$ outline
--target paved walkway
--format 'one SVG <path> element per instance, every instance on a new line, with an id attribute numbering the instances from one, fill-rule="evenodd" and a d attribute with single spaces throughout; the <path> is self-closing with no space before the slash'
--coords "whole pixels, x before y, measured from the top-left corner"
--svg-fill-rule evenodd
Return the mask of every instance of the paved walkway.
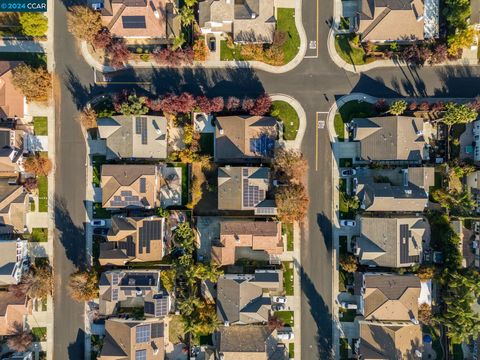
<path id="1" fill-rule="evenodd" d="M 47 41 L 43 41 L 37 42 L 38 41 L 16 40 L 8 40 L 2 39 L 0 42 L 0 52 L 24 52 L 28 53 L 31 52 L 36 53 L 40 53 L 49 52 L 49 47 L 51 47 Z"/>
<path id="2" fill-rule="evenodd" d="M 287 64 L 280 66 L 275 66 L 257 61 L 231 61 L 209 60 L 202 62 L 195 62 L 192 66 L 188 65 L 183 67 L 193 68 L 197 67 L 202 68 L 252 68 L 266 72 L 279 74 L 287 72 L 293 69 L 301 63 L 307 50 L 307 36 L 304 29 L 302 21 L 302 0 L 297 0 L 295 3 L 295 22 L 300 38 L 300 46 L 297 55 Z M 109 66 L 103 65 L 90 54 L 86 41 L 82 41 L 80 45 L 82 55 L 88 64 L 98 71 L 105 73 L 117 71 L 119 70 Z M 128 62 L 128 67 L 141 68 L 145 68 L 160 67 L 152 61 L 146 62 L 132 60 Z M 217 46 L 217 52 L 221 51 Z"/>

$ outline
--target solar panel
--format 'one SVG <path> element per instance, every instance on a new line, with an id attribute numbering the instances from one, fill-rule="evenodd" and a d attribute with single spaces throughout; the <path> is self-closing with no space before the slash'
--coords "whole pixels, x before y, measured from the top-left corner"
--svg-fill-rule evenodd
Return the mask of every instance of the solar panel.
<path id="1" fill-rule="evenodd" d="M 243 168 L 242 171 L 243 176 L 248 176 L 248 169 L 247 168 Z"/>
<path id="2" fill-rule="evenodd" d="M 146 179 L 142 177 L 141 179 L 140 177 L 140 193 L 146 193 Z"/>
<path id="3" fill-rule="evenodd" d="M 145 314 L 148 314 L 153 315 L 154 313 L 155 308 L 153 302 L 149 302 L 145 301 L 144 306 L 144 310 Z M 152 333 L 152 336 L 154 339 L 155 335 L 154 337 Z"/>
<path id="4" fill-rule="evenodd" d="M 162 317 L 167 315 L 168 313 L 168 304 L 169 302 L 168 297 L 163 297 L 163 296 L 160 298 L 156 298 L 154 299 L 155 303 L 155 317 Z"/>
<path id="5" fill-rule="evenodd" d="M 136 350 L 135 356 L 135 360 L 147 360 L 147 350 L 143 349 L 145 350 Z"/>
<path id="6" fill-rule="evenodd" d="M 118 291 L 120 291 L 116 288 L 114 289 L 112 289 L 112 293 L 111 300 L 114 301 L 118 301 Z"/>
<path id="7" fill-rule="evenodd" d="M 151 337 L 154 338 L 160 338 L 164 336 L 164 328 L 163 323 L 152 323 L 151 326 Z"/>
<path id="8" fill-rule="evenodd" d="M 132 194 L 132 192 L 130 191 L 121 191 L 120 195 L 123 196 L 131 196 Z"/>
<path id="9" fill-rule="evenodd" d="M 135 29 L 146 28 L 146 23 L 145 16 L 122 16 L 122 22 L 123 28 L 128 29 Z"/>
<path id="10" fill-rule="evenodd" d="M 147 5 L 146 0 L 124 0 L 123 3 L 127 6 L 145 6 Z"/>
<path id="11" fill-rule="evenodd" d="M 149 342 L 150 340 L 150 331 L 151 329 L 149 324 L 147 325 L 138 325 L 136 328 L 136 343 L 142 343 Z"/>
<path id="12" fill-rule="evenodd" d="M 142 128 L 141 118 L 137 117 L 136 116 L 135 123 L 136 128 L 135 132 L 137 135 L 141 134 L 141 130 Z"/>
<path id="13" fill-rule="evenodd" d="M 118 274 L 118 273 L 112 273 L 112 285 L 118 285 L 118 279 L 119 281 Z"/>

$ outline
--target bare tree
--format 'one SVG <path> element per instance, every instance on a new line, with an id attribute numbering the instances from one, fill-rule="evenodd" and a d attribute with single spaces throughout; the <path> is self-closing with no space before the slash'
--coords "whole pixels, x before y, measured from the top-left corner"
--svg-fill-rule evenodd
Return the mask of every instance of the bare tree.
<path id="1" fill-rule="evenodd" d="M 9 349 L 18 352 L 23 352 L 27 351 L 33 341 L 33 337 L 31 332 L 24 329 L 24 327 L 20 322 L 15 322 L 10 330 L 10 334 L 7 340 L 7 345 Z"/>
<path id="2" fill-rule="evenodd" d="M 25 160 L 24 165 L 25 171 L 33 174 L 37 176 L 47 176 L 52 169 L 52 163 L 50 159 L 46 156 L 39 154 L 29 157 Z"/>
<path id="3" fill-rule="evenodd" d="M 80 302 L 87 301 L 91 300 L 97 297 L 98 293 L 98 280 L 96 272 L 91 270 L 86 270 L 82 271 L 78 271 L 72 274 L 71 274 L 68 286 L 69 288 L 71 297 L 75 300 Z"/>
<path id="4" fill-rule="evenodd" d="M 90 108 L 86 108 L 79 114 L 78 119 L 78 120 L 85 130 L 87 130 L 98 127 L 97 126 L 97 114 L 94 109 Z"/>
<path id="5" fill-rule="evenodd" d="M 53 287 L 53 278 L 52 271 L 50 266 L 46 265 L 41 267 L 34 267 L 27 273 L 23 276 L 20 287 L 25 291 L 30 298 L 45 298 L 52 293 Z"/>

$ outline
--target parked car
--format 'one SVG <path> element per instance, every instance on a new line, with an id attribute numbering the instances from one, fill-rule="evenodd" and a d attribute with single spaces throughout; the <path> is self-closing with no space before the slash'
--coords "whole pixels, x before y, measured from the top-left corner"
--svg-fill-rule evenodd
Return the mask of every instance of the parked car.
<path id="1" fill-rule="evenodd" d="M 341 176 L 345 176 L 344 177 L 348 176 L 352 176 L 356 175 L 356 170 L 354 169 L 346 169 L 341 171 Z"/>
<path id="2" fill-rule="evenodd" d="M 96 235 L 106 236 L 108 233 L 109 229 L 104 227 L 97 227 L 93 229 L 93 234 Z"/>
<path id="3" fill-rule="evenodd" d="M 285 303 L 287 302 L 287 298 L 283 296 L 275 296 L 272 298 L 273 302 L 278 303 L 286 304 Z"/>
<path id="4" fill-rule="evenodd" d="M 91 226 L 96 227 L 104 227 L 106 223 L 105 220 L 92 220 L 91 222 Z"/>
<path id="5" fill-rule="evenodd" d="M 280 340 L 293 340 L 294 338 L 294 333 L 291 331 L 280 331 L 282 332 L 277 332 L 277 338 Z"/>
<path id="6" fill-rule="evenodd" d="M 357 223 L 353 220 L 341 220 L 340 223 L 341 226 L 350 227 L 354 227 L 356 224 Z"/>
<path id="7" fill-rule="evenodd" d="M 358 180 L 355 176 L 353 179 L 353 185 L 352 192 L 355 196 L 357 190 L 358 182 Z"/>
<path id="8" fill-rule="evenodd" d="M 275 311 L 282 311 L 286 310 L 286 306 L 283 304 L 276 304 L 272 305 L 272 310 Z"/>
<path id="9" fill-rule="evenodd" d="M 352 303 L 342 302 L 341 305 L 344 309 L 357 309 L 357 304 Z"/>

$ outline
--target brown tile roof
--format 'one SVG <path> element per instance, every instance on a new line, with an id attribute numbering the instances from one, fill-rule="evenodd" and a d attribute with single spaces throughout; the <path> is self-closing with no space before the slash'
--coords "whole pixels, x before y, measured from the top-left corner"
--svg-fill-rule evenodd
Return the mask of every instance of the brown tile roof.
<path id="1" fill-rule="evenodd" d="M 277 138 L 277 123 L 275 119 L 271 117 L 259 116 L 240 115 L 236 116 L 221 116 L 216 118 L 215 153 L 216 160 L 237 160 L 260 159 L 265 157 L 269 157 L 273 155 L 273 147 L 264 154 L 254 151 L 251 145 L 251 141 L 260 138 L 263 134 L 270 140 L 270 144 L 274 145 L 273 141 Z"/>
<path id="2" fill-rule="evenodd" d="M 218 335 L 219 344 L 218 349 L 219 353 L 224 355 L 224 360 L 243 359 L 256 359 L 268 359 L 268 340 L 272 332 L 268 327 L 259 325 L 248 325 L 244 326 L 240 326 L 220 327 Z"/>
<path id="3" fill-rule="evenodd" d="M 24 115 L 24 97 L 22 93 L 14 87 L 12 81 L 13 77 L 12 70 L 23 62 L 9 61 L 0 61 L 0 118 L 10 118 L 15 117 L 22 118 Z"/>
<path id="4" fill-rule="evenodd" d="M 280 222 L 240 221 L 226 221 L 220 223 L 220 242 L 219 246 L 212 246 L 212 257 L 219 265 L 230 265 L 235 263 L 235 249 L 237 246 L 242 247 L 250 247 L 254 250 L 259 250 L 267 252 L 269 254 L 281 254 L 283 251 L 283 245 Z"/>
<path id="5" fill-rule="evenodd" d="M 105 208 L 115 208 L 138 207 L 152 208 L 159 205 L 159 191 L 158 170 L 156 165 L 126 165 L 128 164 L 114 165 L 108 164 L 102 166 L 101 186 L 102 188 L 102 206 Z M 142 181 L 146 186 L 142 187 Z"/>
<path id="6" fill-rule="evenodd" d="M 11 291 L 0 291 L 0 335 L 2 336 L 10 334 L 15 323 L 18 323 L 23 325 L 25 316 L 31 313 L 31 305 L 28 301 L 26 295 L 18 295 Z"/>

